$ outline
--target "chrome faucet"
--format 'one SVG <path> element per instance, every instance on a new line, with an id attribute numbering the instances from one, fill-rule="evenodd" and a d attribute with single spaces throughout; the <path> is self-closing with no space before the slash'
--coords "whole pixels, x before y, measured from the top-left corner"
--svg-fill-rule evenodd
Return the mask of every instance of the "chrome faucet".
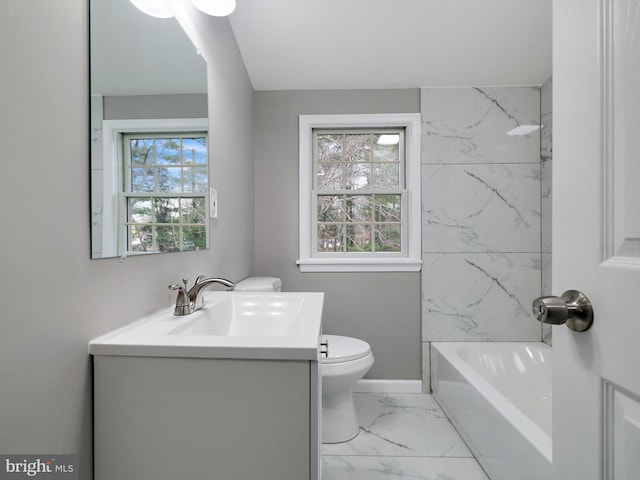
<path id="1" fill-rule="evenodd" d="M 183 279 L 184 286 L 176 285 L 170 285 L 168 288 L 172 290 L 178 290 L 174 315 L 179 316 L 188 315 L 200 309 L 204 306 L 203 291 L 209 286 L 215 283 L 225 286 L 227 291 L 231 291 L 235 288 L 235 284 L 228 280 L 221 278 L 207 278 L 202 275 L 197 277 L 196 281 L 191 289 L 187 289 L 188 282 L 187 279 Z"/>
<path id="2" fill-rule="evenodd" d="M 227 291 L 231 291 L 235 288 L 235 284 L 228 280 L 221 278 L 207 278 L 204 276 L 198 276 L 194 285 L 188 292 L 189 299 L 193 307 L 193 311 L 197 311 L 205 305 L 202 296 L 203 290 L 209 286 L 215 283 L 223 285 Z"/>

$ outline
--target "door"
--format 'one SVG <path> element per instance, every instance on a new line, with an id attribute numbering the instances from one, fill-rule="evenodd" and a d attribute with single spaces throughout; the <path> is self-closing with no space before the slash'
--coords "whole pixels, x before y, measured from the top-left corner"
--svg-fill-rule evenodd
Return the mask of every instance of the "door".
<path id="1" fill-rule="evenodd" d="M 640 276 L 640 0 L 554 0 L 554 15 L 553 193 L 553 286 L 555 296 L 569 289 L 580 290 L 588 296 L 594 307 L 594 324 L 588 332 L 576 333 L 561 325 L 553 327 L 554 376 L 553 381 L 553 459 L 556 479 L 640 479 Z"/>

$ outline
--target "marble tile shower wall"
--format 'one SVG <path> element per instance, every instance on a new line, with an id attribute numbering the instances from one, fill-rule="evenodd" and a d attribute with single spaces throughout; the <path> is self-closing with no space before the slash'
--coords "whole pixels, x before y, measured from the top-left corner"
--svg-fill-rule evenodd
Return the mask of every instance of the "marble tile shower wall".
<path id="1" fill-rule="evenodd" d="M 552 78 L 550 78 L 541 85 L 541 150 L 540 154 L 541 158 L 542 189 L 541 197 L 542 257 L 542 295 L 553 295 L 551 278 L 552 243 L 551 239 L 552 211 L 551 193 L 552 179 L 552 93 L 553 89 Z M 544 324 L 542 328 L 543 341 L 552 345 L 552 326 Z"/>
<path id="2" fill-rule="evenodd" d="M 431 341 L 541 341 L 541 328 L 530 312 L 531 300 L 541 295 L 541 163 L 540 134 L 538 130 L 522 135 L 513 135 L 515 127 L 540 124 L 540 87 L 484 87 L 480 88 L 421 88 L 422 136 L 422 305 L 423 389 L 429 391 L 429 346 Z"/>
<path id="3" fill-rule="evenodd" d="M 103 136 L 103 97 L 100 95 L 92 95 L 90 100 L 91 104 L 91 211 L 91 252 L 92 258 L 100 258 L 102 250 L 103 226 L 103 193 L 104 165 L 102 152 Z"/>

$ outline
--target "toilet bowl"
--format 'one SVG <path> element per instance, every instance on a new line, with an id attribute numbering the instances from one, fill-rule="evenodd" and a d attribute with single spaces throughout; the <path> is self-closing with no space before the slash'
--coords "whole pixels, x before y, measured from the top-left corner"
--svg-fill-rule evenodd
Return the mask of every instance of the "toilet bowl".
<path id="1" fill-rule="evenodd" d="M 348 441 L 358 435 L 359 429 L 352 392 L 352 388 L 366 373 L 374 363 L 374 357 L 371 351 L 369 344 L 359 339 L 334 335 L 323 335 L 323 340 L 328 343 L 328 356 L 321 359 L 322 397 L 322 443 L 338 443 Z"/>
<path id="2" fill-rule="evenodd" d="M 358 435 L 359 429 L 352 393 L 352 387 L 364 376 L 374 363 L 374 357 L 371 351 L 369 344 L 362 340 L 349 337 L 333 335 L 322 335 L 323 342 L 328 341 L 327 357 L 322 356 L 320 368 L 322 383 L 322 443 L 338 443 L 347 441 Z M 281 291 L 282 284 L 280 279 L 273 277 L 251 277 L 236 283 L 235 291 L 264 292 L 272 291 L 276 292 Z"/>

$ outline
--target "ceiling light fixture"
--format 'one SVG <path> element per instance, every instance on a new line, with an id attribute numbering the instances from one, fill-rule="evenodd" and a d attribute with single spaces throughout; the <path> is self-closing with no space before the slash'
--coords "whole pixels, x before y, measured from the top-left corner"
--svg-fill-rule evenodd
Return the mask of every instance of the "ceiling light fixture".
<path id="1" fill-rule="evenodd" d="M 129 0 L 133 5 L 141 11 L 148 15 L 158 18 L 170 18 L 174 16 L 171 10 L 167 6 L 164 0 Z"/>
<path id="2" fill-rule="evenodd" d="M 236 5 L 236 0 L 191 0 L 193 5 L 198 9 L 203 12 L 210 15 L 215 16 L 221 17 L 230 15 L 235 9 Z"/>
<path id="3" fill-rule="evenodd" d="M 209 15 L 221 17 L 230 15 L 235 10 L 236 4 L 236 0 L 182 0 L 190 3 L 199 10 Z M 170 18 L 175 16 L 168 6 L 165 0 L 129 0 L 133 5 L 141 11 L 148 15 L 158 18 Z"/>

